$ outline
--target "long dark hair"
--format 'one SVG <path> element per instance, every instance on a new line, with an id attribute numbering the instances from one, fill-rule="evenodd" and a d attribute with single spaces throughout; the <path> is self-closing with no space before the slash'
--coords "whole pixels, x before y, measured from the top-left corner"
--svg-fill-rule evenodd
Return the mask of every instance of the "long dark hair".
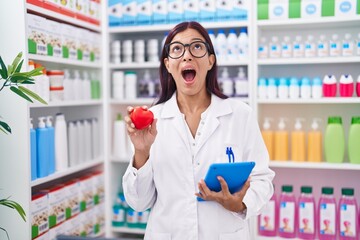
<path id="1" fill-rule="evenodd" d="M 184 31 L 189 28 L 194 29 L 202 35 L 209 46 L 208 54 L 213 54 L 215 57 L 215 61 L 213 67 L 208 72 L 206 76 L 206 88 L 208 93 L 212 93 L 221 98 L 225 99 L 228 97 L 221 92 L 218 84 L 217 77 L 217 70 L 216 57 L 213 45 L 206 29 L 202 25 L 194 21 L 189 22 L 183 22 L 176 25 L 168 34 L 163 47 L 162 48 L 162 53 L 160 59 L 160 67 L 159 71 L 161 88 L 159 99 L 155 104 L 159 104 L 164 102 L 170 99 L 176 90 L 176 85 L 172 75 L 168 72 L 163 59 L 169 57 L 165 48 L 166 44 L 170 43 L 175 36 L 179 33 Z"/>

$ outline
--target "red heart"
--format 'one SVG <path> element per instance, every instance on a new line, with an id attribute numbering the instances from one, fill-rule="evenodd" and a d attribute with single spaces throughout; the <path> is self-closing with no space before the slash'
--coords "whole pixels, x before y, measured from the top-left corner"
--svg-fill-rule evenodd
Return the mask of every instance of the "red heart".
<path id="1" fill-rule="evenodd" d="M 145 128 L 149 126 L 153 121 L 154 117 L 153 113 L 149 110 L 148 109 L 144 109 L 141 107 L 135 107 L 133 111 L 131 112 L 130 117 L 135 126 L 135 128 L 140 130 Z"/>

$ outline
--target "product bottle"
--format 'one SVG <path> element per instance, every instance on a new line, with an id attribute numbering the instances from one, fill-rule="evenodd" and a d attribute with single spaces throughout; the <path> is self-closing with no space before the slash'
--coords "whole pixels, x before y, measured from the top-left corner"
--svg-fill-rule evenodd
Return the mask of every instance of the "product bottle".
<path id="1" fill-rule="evenodd" d="M 287 99 L 289 96 L 289 87 L 288 82 L 286 78 L 283 77 L 279 79 L 278 91 L 278 95 L 279 99 Z"/>
<path id="2" fill-rule="evenodd" d="M 288 36 L 284 36 L 283 41 L 281 45 L 281 57 L 284 58 L 291 58 L 292 56 L 292 46 L 290 42 L 290 37 Z"/>
<path id="3" fill-rule="evenodd" d="M 360 116 L 356 116 L 352 117 L 351 125 L 349 129 L 348 144 L 348 154 L 350 163 L 360 164 L 360 120 Z"/>
<path id="4" fill-rule="evenodd" d="M 62 171 L 67 169 L 68 167 L 68 150 L 67 145 L 68 147 L 67 138 L 67 129 L 64 115 L 62 113 L 58 113 L 56 114 L 55 127 L 55 155 L 56 167 L 56 171 Z"/>
<path id="5" fill-rule="evenodd" d="M 279 43 L 278 42 L 278 37 L 274 36 L 270 39 L 273 41 L 270 42 L 269 49 L 269 54 L 270 58 L 279 58 L 281 53 L 281 47 Z"/>
<path id="6" fill-rule="evenodd" d="M 117 197 L 113 206 L 112 222 L 112 226 L 116 227 L 120 227 L 125 225 L 125 220 L 126 212 L 124 206 L 123 206 L 121 201 L 119 197 Z"/>
<path id="7" fill-rule="evenodd" d="M 338 34 L 333 34 L 331 39 L 330 42 L 330 46 L 329 55 L 332 57 L 336 57 L 341 55 L 341 50 L 340 46 L 341 48 L 338 38 Z"/>
<path id="8" fill-rule="evenodd" d="M 74 96 L 74 100 L 81 100 L 82 98 L 82 82 L 79 71 L 77 70 L 75 70 L 74 73 L 74 78 L 73 82 L 74 92 L 73 90 Z"/>
<path id="9" fill-rule="evenodd" d="M 328 120 L 328 124 L 325 131 L 324 142 L 324 144 L 325 160 L 330 163 L 342 163 L 344 159 L 345 149 L 345 141 L 344 130 L 342 124 L 342 118 L 338 116 L 333 116 L 335 117 L 329 117 Z"/>
<path id="10" fill-rule="evenodd" d="M 244 67 L 239 67 L 238 73 L 236 79 L 235 77 L 234 82 L 235 96 L 240 97 L 248 97 L 249 95 L 249 83 L 245 73 Z"/>
<path id="11" fill-rule="evenodd" d="M 247 29 L 245 28 L 241 28 L 240 31 L 240 33 L 238 37 L 238 44 L 239 54 L 238 54 L 240 59 L 247 58 L 248 56 L 248 42 L 249 42 L 248 38 Z"/>
<path id="12" fill-rule="evenodd" d="M 311 129 L 313 129 L 308 132 L 307 144 L 308 142 L 308 151 L 307 160 L 310 162 L 321 162 L 322 160 L 322 134 L 320 130 L 319 132 L 319 126 L 318 122 L 322 119 L 314 118 L 311 125 Z"/>
<path id="13" fill-rule="evenodd" d="M 339 82 L 340 94 L 341 97 L 351 97 L 353 96 L 354 88 L 354 82 L 352 76 L 348 74 L 344 74 L 346 75 L 341 75 Z"/>
<path id="14" fill-rule="evenodd" d="M 36 136 L 36 132 L 33 127 L 32 118 L 30 118 L 30 141 L 31 149 L 31 179 L 32 181 L 36 179 L 37 179 L 37 151 Z"/>
<path id="15" fill-rule="evenodd" d="M 282 188 L 282 192 L 280 196 L 279 219 L 279 230 L 278 234 L 280 237 L 287 238 L 295 238 L 297 230 L 296 229 L 297 224 L 296 207 L 296 201 L 295 197 L 293 193 L 293 186 L 291 185 L 283 185 Z"/>
<path id="16" fill-rule="evenodd" d="M 311 97 L 315 99 L 318 99 L 322 97 L 322 91 L 323 93 L 322 85 L 322 81 L 319 77 L 315 77 L 315 79 L 314 77 L 312 81 L 311 92 Z"/>
<path id="17" fill-rule="evenodd" d="M 90 100 L 91 98 L 91 85 L 88 72 L 86 71 L 83 72 L 82 86 L 83 100 Z"/>
<path id="18" fill-rule="evenodd" d="M 306 160 L 305 147 L 305 133 L 302 129 L 302 126 L 301 121 L 305 120 L 301 118 L 296 118 L 294 129 L 295 129 L 291 134 L 291 160 L 297 162 L 303 162 Z"/>
<path id="19" fill-rule="evenodd" d="M 78 165 L 79 161 L 78 150 L 78 146 L 79 142 L 78 137 L 78 132 L 76 122 L 71 121 L 71 122 L 68 123 L 68 135 L 69 143 L 68 147 L 69 155 L 69 166 L 72 167 Z"/>
<path id="20" fill-rule="evenodd" d="M 315 57 L 316 53 L 315 48 L 315 43 L 313 42 L 314 38 L 313 35 L 308 35 L 307 38 L 307 40 L 305 44 L 305 49 L 304 51 L 305 57 Z"/>
<path id="21" fill-rule="evenodd" d="M 304 77 L 301 79 L 300 94 L 301 98 L 303 99 L 307 99 L 311 98 L 311 86 L 310 79 L 306 77 Z"/>
<path id="22" fill-rule="evenodd" d="M 64 79 L 63 83 L 64 91 L 64 101 L 69 101 L 74 100 L 74 94 L 75 96 L 74 89 L 74 81 L 71 77 L 69 69 L 64 69 Z"/>
<path id="23" fill-rule="evenodd" d="M 334 75 L 325 75 L 323 81 L 323 86 L 322 84 L 323 90 L 323 96 L 326 97 L 335 97 L 337 93 L 337 83 L 336 79 Z"/>
<path id="24" fill-rule="evenodd" d="M 124 80 L 125 76 L 123 71 L 114 71 L 112 74 L 112 97 L 115 99 L 124 99 L 124 85 L 125 87 Z"/>
<path id="25" fill-rule="evenodd" d="M 78 120 L 76 123 L 77 132 L 78 138 L 78 163 L 82 163 L 85 162 L 85 132 L 84 125 L 82 120 Z"/>
<path id="26" fill-rule="evenodd" d="M 342 43 L 342 55 L 345 56 L 352 56 L 354 52 L 354 40 L 353 42 L 351 34 L 347 33 L 346 33 L 344 37 L 344 39 Z"/>
<path id="27" fill-rule="evenodd" d="M 51 119 L 52 119 L 52 116 L 48 116 L 46 119 L 46 127 L 48 131 L 49 156 L 48 158 L 49 170 L 49 174 L 53 174 L 54 173 L 56 168 L 55 164 L 55 134 L 54 127 L 53 127 Z"/>
<path id="28" fill-rule="evenodd" d="M 144 229 L 146 228 L 150 213 L 150 209 L 146 209 L 148 210 L 142 212 L 138 212 L 138 228 Z"/>
<path id="29" fill-rule="evenodd" d="M 338 212 L 339 220 L 339 226 L 340 240 L 355 239 L 353 240 L 358 239 L 358 227 L 359 229 L 358 222 L 358 211 L 357 202 L 354 196 L 354 189 L 352 188 L 342 188 L 341 193 L 342 191 L 342 195 L 340 199 L 339 206 L 339 214 Z"/>
<path id="30" fill-rule="evenodd" d="M 287 161 L 289 158 L 289 153 L 288 155 L 289 147 L 288 138 L 288 133 L 285 129 L 285 118 L 280 118 L 279 124 L 278 125 L 278 129 L 274 134 L 275 143 L 274 148 L 274 159 L 280 161 Z"/>
<path id="31" fill-rule="evenodd" d="M 300 57 L 304 57 L 304 45 L 302 41 L 302 37 L 299 35 L 298 34 L 295 38 L 295 40 L 293 46 L 293 57 L 299 58 Z"/>
<path id="32" fill-rule="evenodd" d="M 355 45 L 356 51 L 356 55 L 358 55 L 359 57 L 360 53 L 360 33 L 359 33 L 356 40 L 356 47 Z"/>
<path id="33" fill-rule="evenodd" d="M 216 54 L 219 61 L 220 62 L 224 62 L 228 59 L 226 58 L 227 54 L 226 37 L 224 30 L 223 29 L 219 29 L 216 38 L 216 50 L 217 50 Z"/>
<path id="34" fill-rule="evenodd" d="M 275 193 L 273 195 L 267 204 L 262 211 L 258 218 L 258 229 L 259 235 L 264 236 L 276 236 L 277 231 L 278 227 L 277 222 L 278 224 L 278 216 L 277 218 L 278 212 L 278 206 L 277 199 Z"/>
<path id="35" fill-rule="evenodd" d="M 99 158 L 102 153 L 101 154 L 100 148 L 101 150 L 100 144 L 101 140 L 99 139 L 101 138 L 100 134 L 100 130 L 97 118 L 93 118 L 91 122 L 92 133 L 92 149 L 93 153 L 92 154 L 95 159 Z"/>
<path id="36" fill-rule="evenodd" d="M 120 158 L 120 160 L 125 159 L 128 155 L 127 151 L 126 132 L 126 125 L 123 119 L 121 114 L 119 113 L 115 122 L 114 123 L 114 128 L 113 135 L 114 133 L 113 144 L 113 156 L 117 158 Z"/>
<path id="37" fill-rule="evenodd" d="M 278 95 L 277 85 L 276 80 L 275 78 L 270 78 L 268 79 L 267 90 L 267 98 L 272 99 L 276 99 Z"/>
<path id="38" fill-rule="evenodd" d="M 36 130 L 37 155 L 37 167 L 38 167 L 37 171 L 37 175 L 40 179 L 49 175 L 49 164 L 48 160 L 49 154 L 49 148 L 48 131 L 45 127 L 45 117 L 39 117 L 38 127 Z"/>
<path id="39" fill-rule="evenodd" d="M 329 55 L 329 45 L 326 39 L 326 36 L 324 35 L 320 35 L 317 47 L 317 56 L 320 57 L 328 57 Z"/>
<path id="40" fill-rule="evenodd" d="M 318 214 L 318 229 L 319 239 L 322 240 L 336 240 L 337 232 L 337 217 L 336 212 L 337 214 L 336 202 L 335 198 L 333 194 L 333 188 L 331 187 L 323 187 L 322 189 L 322 193 L 319 201 Z"/>
<path id="41" fill-rule="evenodd" d="M 263 139 L 268 151 L 270 160 L 274 160 L 274 133 L 272 129 L 271 131 L 271 127 L 270 124 L 271 118 L 265 118 L 264 120 L 263 127 L 262 131 L 261 131 Z"/>
<path id="42" fill-rule="evenodd" d="M 317 214 L 315 208 L 315 200 L 313 195 L 312 194 L 312 187 L 308 186 L 302 186 L 301 189 L 301 196 L 299 197 L 298 208 L 298 237 L 301 239 L 310 239 L 314 240 L 316 235 L 316 226 L 315 221 L 317 218 Z"/>
<path id="43" fill-rule="evenodd" d="M 126 71 L 125 74 L 125 98 L 128 99 L 136 99 L 137 97 L 137 76 L 136 72 L 132 71 Z"/>
<path id="44" fill-rule="evenodd" d="M 300 90 L 298 78 L 294 77 L 293 76 L 290 80 L 289 93 L 289 97 L 292 99 L 298 99 L 300 95 Z"/>
<path id="45" fill-rule="evenodd" d="M 91 147 L 92 138 L 91 127 L 91 123 L 86 119 L 83 120 L 84 126 L 85 142 L 84 147 L 85 145 L 85 161 L 90 161 L 92 158 L 93 160 Z"/>
<path id="46" fill-rule="evenodd" d="M 258 98 L 261 99 L 265 99 L 267 96 L 267 83 L 265 78 L 259 78 L 258 83 Z"/>
<path id="47" fill-rule="evenodd" d="M 268 49 L 267 40 L 265 37 L 261 37 L 258 49 L 258 55 L 260 59 L 263 59 L 268 58 L 268 51 L 269 53 Z"/>
<path id="48" fill-rule="evenodd" d="M 227 95 L 228 96 L 233 96 L 234 91 L 233 88 L 233 81 L 230 79 L 227 67 L 224 67 L 220 77 L 219 80 L 220 88 L 223 94 Z"/>
<path id="49" fill-rule="evenodd" d="M 356 86 L 356 93 L 359 98 L 360 96 L 360 74 L 357 79 Z"/>
<path id="50" fill-rule="evenodd" d="M 230 61 L 235 61 L 239 59 L 238 39 L 236 34 L 235 29 L 230 29 L 227 38 L 227 60 Z"/>

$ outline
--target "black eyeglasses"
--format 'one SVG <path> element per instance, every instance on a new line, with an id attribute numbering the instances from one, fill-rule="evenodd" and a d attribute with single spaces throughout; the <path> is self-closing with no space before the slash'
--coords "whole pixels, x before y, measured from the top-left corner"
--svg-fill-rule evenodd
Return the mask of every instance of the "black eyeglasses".
<path id="1" fill-rule="evenodd" d="M 189 44 L 184 44 L 180 42 L 173 42 L 169 44 L 165 45 L 165 48 L 167 53 L 170 58 L 175 59 L 181 58 L 185 53 L 186 46 L 187 47 L 189 47 L 189 51 L 192 56 L 196 58 L 201 58 L 205 56 L 207 54 L 209 47 L 208 43 L 201 41 L 195 41 Z"/>

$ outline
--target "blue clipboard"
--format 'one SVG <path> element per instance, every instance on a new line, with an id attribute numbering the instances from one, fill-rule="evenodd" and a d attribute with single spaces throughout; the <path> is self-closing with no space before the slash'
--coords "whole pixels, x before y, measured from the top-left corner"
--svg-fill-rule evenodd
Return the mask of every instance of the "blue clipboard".
<path id="1" fill-rule="evenodd" d="M 249 161 L 251 162 L 246 162 L 224 163 L 215 163 L 211 164 L 206 175 L 204 180 L 209 189 L 213 191 L 217 192 L 221 191 L 221 186 L 217 176 L 222 176 L 227 183 L 230 193 L 232 194 L 240 190 L 243 186 L 247 180 L 251 172 L 255 165 L 255 162 Z M 198 197 L 197 198 L 198 201 L 206 201 Z"/>

